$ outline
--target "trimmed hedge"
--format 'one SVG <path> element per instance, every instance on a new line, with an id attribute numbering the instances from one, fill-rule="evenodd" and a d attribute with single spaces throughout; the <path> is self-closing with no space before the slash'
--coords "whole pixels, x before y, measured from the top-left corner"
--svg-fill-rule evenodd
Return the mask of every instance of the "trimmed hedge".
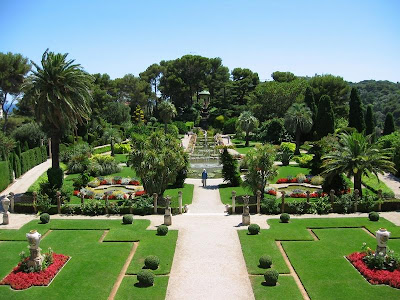
<path id="1" fill-rule="evenodd" d="M 9 165 L 8 161 L 0 161 L 0 191 L 2 191 L 8 186 L 10 182 L 9 173 Z"/>
<path id="2" fill-rule="evenodd" d="M 23 174 L 32 168 L 41 163 L 47 160 L 47 147 L 45 146 L 40 146 L 42 147 L 37 147 L 21 153 L 21 158 L 20 156 L 21 164 L 21 174 Z"/>

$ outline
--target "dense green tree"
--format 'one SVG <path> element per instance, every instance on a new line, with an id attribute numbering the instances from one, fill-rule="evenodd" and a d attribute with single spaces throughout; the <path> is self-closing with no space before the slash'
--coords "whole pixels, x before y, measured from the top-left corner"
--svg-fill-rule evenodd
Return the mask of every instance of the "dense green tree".
<path id="1" fill-rule="evenodd" d="M 230 153 L 229 153 L 227 148 L 225 147 L 220 155 L 220 162 L 222 165 L 222 175 L 224 179 L 224 181 L 229 182 L 230 186 L 239 186 L 241 182 L 240 174 L 238 168 L 237 159 L 236 161 Z"/>
<path id="2" fill-rule="evenodd" d="M 245 143 L 245 147 L 249 146 L 249 137 L 250 132 L 253 132 L 258 126 L 258 122 L 257 118 L 254 117 L 251 112 L 247 111 L 243 111 L 245 112 L 241 113 L 237 121 L 237 128 L 240 130 L 245 132 L 245 138 L 246 142 Z"/>
<path id="3" fill-rule="evenodd" d="M 370 103 L 367 107 L 366 115 L 365 116 L 366 134 L 366 135 L 370 135 L 375 133 L 375 125 L 374 121 L 373 108 L 371 104 Z"/>
<path id="4" fill-rule="evenodd" d="M 262 122 L 273 117 L 284 117 L 290 106 L 297 100 L 302 100 L 304 92 L 307 86 L 307 82 L 303 79 L 297 79 L 290 82 L 283 82 L 271 81 L 258 84 L 254 93 L 254 97 L 251 98 L 249 103 L 252 111 L 257 118 Z"/>
<path id="5" fill-rule="evenodd" d="M 328 75 L 316 75 L 310 79 L 309 83 L 313 90 L 314 95 L 318 106 L 319 105 L 319 101 L 323 95 L 328 95 L 331 99 L 333 110 L 335 114 L 335 118 L 344 117 L 348 117 L 348 96 L 350 88 L 347 82 L 341 77 L 327 74 Z"/>
<path id="6" fill-rule="evenodd" d="M 124 103 L 116 102 L 109 102 L 106 106 L 106 110 L 103 115 L 105 119 L 108 122 L 112 124 L 116 124 L 120 125 L 126 122 L 130 122 L 131 120 L 131 108 Z"/>
<path id="7" fill-rule="evenodd" d="M 270 179 L 274 178 L 277 174 L 277 170 L 274 164 L 276 152 L 273 146 L 269 144 L 265 144 L 267 145 L 257 146 L 249 151 L 245 158 L 245 162 L 248 167 L 248 172 L 245 176 L 244 185 L 251 189 L 254 195 L 256 195 L 257 191 L 260 190 L 262 199 L 264 198 L 264 191 L 267 184 Z"/>
<path id="8" fill-rule="evenodd" d="M 258 131 L 257 136 L 257 140 L 261 141 L 263 143 L 267 143 L 278 144 L 282 142 L 286 136 L 287 132 L 284 125 L 284 119 L 280 118 L 274 118 L 267 121 L 263 122 Z"/>
<path id="9" fill-rule="evenodd" d="M 294 103 L 288 110 L 285 119 L 285 126 L 287 130 L 291 133 L 295 135 L 296 146 L 295 155 L 300 154 L 300 147 L 301 135 L 307 133 L 311 130 L 313 123 L 311 110 L 303 103 Z"/>
<path id="10" fill-rule="evenodd" d="M 6 54 L 0 52 L 0 103 L 4 118 L 3 129 L 5 133 L 7 126 L 8 115 L 13 104 L 17 99 L 19 94 L 21 93 L 21 88 L 24 81 L 25 76 L 30 70 L 32 66 L 28 63 L 28 59 L 23 57 L 21 54 L 14 54 L 10 52 Z M 8 96 L 11 96 L 11 100 L 10 102 Z"/>
<path id="11" fill-rule="evenodd" d="M 1 131 L 0 132 L 0 160 L 3 159 L 4 161 L 13 150 L 16 145 L 15 140 L 12 138 L 6 135 Z"/>
<path id="12" fill-rule="evenodd" d="M 22 125 L 14 130 L 12 134 L 14 136 L 15 140 L 19 141 L 21 143 L 27 141 L 29 148 L 33 148 L 39 146 L 40 146 L 40 141 L 45 139 L 45 137 L 46 137 L 44 133 L 36 122 L 30 122 L 32 123 L 27 123 Z"/>
<path id="13" fill-rule="evenodd" d="M 358 93 L 357 89 L 353 87 L 351 90 L 350 96 L 349 107 L 349 127 L 351 127 L 356 128 L 358 132 L 363 132 L 365 129 L 365 122 L 361 100 Z"/>
<path id="14" fill-rule="evenodd" d="M 290 82 L 298 78 L 292 73 L 290 72 L 284 72 L 276 71 L 272 73 L 271 77 L 272 77 L 274 81 L 281 82 Z"/>
<path id="15" fill-rule="evenodd" d="M 107 104 L 113 101 L 117 94 L 114 83 L 110 78 L 109 74 L 98 74 L 93 74 L 94 80 L 91 90 L 92 100 L 90 104 L 92 111 L 91 119 L 95 118 L 97 119 L 102 117 L 107 111 Z"/>
<path id="16" fill-rule="evenodd" d="M 358 189 L 361 196 L 362 190 L 361 181 L 363 175 L 368 176 L 368 171 L 376 175 L 381 174 L 385 171 L 395 173 L 394 163 L 391 161 L 389 152 L 385 150 L 380 149 L 376 144 L 372 144 L 370 140 L 370 136 L 365 137 L 362 133 L 354 132 L 350 134 L 341 133 L 338 147 L 333 151 L 322 157 L 323 161 L 324 161 L 323 166 L 325 169 L 324 174 L 328 175 L 346 173 L 348 177 L 354 177 L 354 189 Z"/>
<path id="17" fill-rule="evenodd" d="M 393 114 L 389 112 L 386 116 L 384 126 L 383 135 L 387 135 L 393 133 L 395 131 L 395 127 L 394 123 Z"/>
<path id="18" fill-rule="evenodd" d="M 177 112 L 175 107 L 171 102 L 167 101 L 164 101 L 160 103 L 159 108 L 159 112 L 160 116 L 164 123 L 164 131 L 166 135 L 167 133 L 167 124 L 171 122 L 172 119 L 176 116 Z"/>
<path id="19" fill-rule="evenodd" d="M 233 103 L 237 105 L 246 105 L 248 101 L 247 101 L 250 95 L 250 93 L 254 91 L 259 82 L 258 74 L 253 72 L 249 69 L 235 68 L 232 72 L 232 91 Z"/>
<path id="20" fill-rule="evenodd" d="M 41 66 L 32 62 L 36 69 L 30 79 L 28 87 L 29 99 L 34 100 L 35 114 L 37 121 L 41 123 L 43 129 L 51 139 L 52 161 L 52 172 L 59 172 L 59 149 L 60 139 L 67 128 L 74 127 L 78 123 L 82 124 L 84 121 L 89 119 L 90 113 L 90 109 L 89 104 L 91 100 L 90 88 L 94 78 L 84 71 L 79 64 L 75 64 L 73 60 L 67 60 L 67 54 L 56 54 L 47 50 L 42 55 Z"/>
<path id="21" fill-rule="evenodd" d="M 179 139 L 169 135 L 164 135 L 161 131 L 156 131 L 149 136 L 142 139 L 137 139 L 134 145 L 134 149 L 130 157 L 129 163 L 141 179 L 145 190 L 151 195 L 156 192 L 161 199 L 168 185 L 175 182 L 178 173 L 185 165 L 185 155 Z"/>
<path id="22" fill-rule="evenodd" d="M 311 111 L 313 120 L 314 122 L 315 120 L 317 112 L 317 109 L 313 92 L 312 88 L 308 86 L 305 91 L 305 95 L 304 100 L 305 103 Z"/>
<path id="23" fill-rule="evenodd" d="M 122 140 L 120 133 L 116 128 L 110 127 L 106 127 L 104 130 L 102 138 L 106 143 L 110 143 L 111 149 L 111 156 L 114 156 L 114 147 L 115 143 L 120 143 Z"/>
<path id="24" fill-rule="evenodd" d="M 324 95 L 320 98 L 319 102 L 317 114 L 315 122 L 315 126 L 317 134 L 319 138 L 320 139 L 330 133 L 334 133 L 335 127 L 335 119 L 332 107 L 331 99 L 328 95 Z"/>

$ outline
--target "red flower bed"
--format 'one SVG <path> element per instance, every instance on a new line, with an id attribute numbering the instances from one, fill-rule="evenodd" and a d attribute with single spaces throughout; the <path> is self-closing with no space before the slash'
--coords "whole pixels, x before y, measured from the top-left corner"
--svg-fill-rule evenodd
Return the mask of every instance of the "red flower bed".
<path id="1" fill-rule="evenodd" d="M 128 183 L 131 185 L 139 186 L 140 184 L 140 182 L 136 180 L 133 180 Z"/>
<path id="2" fill-rule="evenodd" d="M 136 193 L 135 191 L 135 196 L 141 196 L 145 194 L 147 192 L 143 191 L 137 191 Z"/>
<path id="3" fill-rule="evenodd" d="M 275 196 L 277 195 L 277 192 L 274 190 L 268 190 L 267 194 Z"/>
<path id="4" fill-rule="evenodd" d="M 363 260 L 363 258 L 366 254 L 364 253 L 356 252 L 347 256 L 347 258 L 353 265 L 366 279 L 366 280 L 372 284 L 385 284 L 396 288 L 400 288 L 400 270 L 398 269 L 394 270 L 393 272 L 386 270 L 369 269 Z"/>
<path id="5" fill-rule="evenodd" d="M 12 272 L 8 275 L 1 281 L 0 280 L 0 285 L 10 285 L 13 289 L 17 290 L 21 290 L 26 289 L 32 286 L 45 286 L 49 285 L 52 280 L 69 259 L 71 257 L 60 254 L 53 253 L 54 262 L 45 270 L 39 272 L 25 273 L 19 270 L 20 264 L 14 268 Z"/>
<path id="6" fill-rule="evenodd" d="M 101 180 L 100 183 L 100 185 L 107 185 L 108 184 L 107 180 Z"/>
<path id="7" fill-rule="evenodd" d="M 80 191 L 78 190 L 74 190 L 73 195 L 75 196 L 79 196 Z"/>
<path id="8" fill-rule="evenodd" d="M 289 183 L 298 183 L 298 182 L 297 178 L 287 179 L 289 178 L 281 178 L 276 181 L 276 184 Z M 302 183 L 310 183 L 310 180 L 309 179 L 305 179 Z"/>

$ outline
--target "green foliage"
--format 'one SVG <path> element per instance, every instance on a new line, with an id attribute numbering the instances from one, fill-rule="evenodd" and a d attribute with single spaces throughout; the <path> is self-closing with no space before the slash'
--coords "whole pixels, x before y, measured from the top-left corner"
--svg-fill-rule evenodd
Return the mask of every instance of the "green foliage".
<path id="1" fill-rule="evenodd" d="M 245 111 L 240 114 L 236 125 L 238 129 L 245 132 L 245 138 L 246 140 L 245 147 L 249 147 L 249 136 L 250 132 L 253 132 L 258 126 L 258 120 L 253 116 L 251 112 L 247 111 Z"/>
<path id="2" fill-rule="evenodd" d="M 134 213 L 141 215 L 144 215 L 151 214 L 152 208 L 153 210 L 152 198 L 146 195 L 140 197 L 137 197 L 135 200 L 133 204 Z"/>
<path id="3" fill-rule="evenodd" d="M 285 166 L 289 165 L 289 163 L 293 156 L 296 148 L 296 144 L 288 142 L 281 142 L 279 150 L 277 154 L 277 159 L 279 159 L 282 163 Z"/>
<path id="4" fill-rule="evenodd" d="M 275 197 L 271 198 L 267 197 L 265 197 L 261 203 L 261 209 L 263 213 L 270 214 L 275 214 L 279 213 L 279 207 Z"/>
<path id="5" fill-rule="evenodd" d="M 19 157 L 19 156 L 14 153 L 13 166 L 14 171 L 15 173 L 15 177 L 18 178 L 22 175 L 21 172 L 21 163 Z"/>
<path id="6" fill-rule="evenodd" d="M 294 157 L 294 161 L 295 161 L 302 167 L 307 167 L 309 166 L 309 162 L 312 161 L 313 157 L 314 156 L 310 154 L 306 154 L 302 153 L 300 156 L 296 156 Z"/>
<path id="7" fill-rule="evenodd" d="M 385 122 L 384 124 L 383 135 L 388 135 L 394 132 L 395 131 L 395 127 L 394 123 L 393 114 L 389 112 L 389 113 L 386 114 Z"/>
<path id="8" fill-rule="evenodd" d="M 282 213 L 280 216 L 280 219 L 282 223 L 288 223 L 290 219 L 290 215 L 286 213 Z"/>
<path id="9" fill-rule="evenodd" d="M 47 213 L 42 213 L 40 216 L 40 220 L 42 224 L 44 224 L 49 223 L 50 219 L 50 215 Z"/>
<path id="10" fill-rule="evenodd" d="M 39 212 L 49 212 L 49 211 L 51 207 L 51 200 L 47 194 L 38 193 L 37 196 L 37 200 L 36 205 Z"/>
<path id="11" fill-rule="evenodd" d="M 350 88 L 347 82 L 341 77 L 328 74 L 326 75 L 316 75 L 310 79 L 309 83 L 313 90 L 314 96 L 316 100 L 318 108 L 319 109 L 321 98 L 324 94 L 330 97 L 335 118 L 344 117 L 348 117 L 348 108 L 347 104 Z M 317 125 L 315 128 L 318 129 Z"/>
<path id="12" fill-rule="evenodd" d="M 304 103 L 305 103 L 310 110 L 312 114 L 312 118 L 315 123 L 315 121 L 317 111 L 317 107 L 315 101 L 314 94 L 312 88 L 308 86 L 305 91 Z"/>
<path id="13" fill-rule="evenodd" d="M 117 165 L 119 164 L 118 163 L 115 159 L 115 158 L 109 155 L 105 155 L 95 154 L 89 159 L 90 163 L 88 167 L 88 171 L 91 176 L 98 176 L 103 175 L 101 176 L 109 175 L 115 173 L 117 173 L 121 171 L 121 167 Z"/>
<path id="14" fill-rule="evenodd" d="M 278 281 L 279 275 L 278 271 L 274 270 L 275 269 L 270 269 L 265 272 L 264 277 L 266 285 L 271 286 L 275 286 Z"/>
<path id="15" fill-rule="evenodd" d="M 258 190 L 264 191 L 269 179 L 271 179 L 275 177 L 277 173 L 276 169 L 274 165 L 276 154 L 274 147 L 269 144 L 265 144 L 267 145 L 257 146 L 253 149 L 249 151 L 244 160 L 245 160 L 248 167 L 248 172 L 245 176 L 244 185 L 251 189 L 255 196 Z M 261 193 L 261 197 L 264 198 L 264 193 Z"/>
<path id="16" fill-rule="evenodd" d="M 186 152 L 184 154 L 183 152 L 184 162 L 184 167 L 178 170 L 174 184 L 173 183 L 174 188 L 182 188 L 184 187 L 184 183 L 187 177 L 188 173 L 189 161 L 189 157 Z"/>
<path id="17" fill-rule="evenodd" d="M 374 121 L 375 119 L 373 111 L 373 107 L 370 103 L 367 107 L 366 116 L 365 114 L 366 135 L 369 135 L 375 133 L 375 123 Z"/>
<path id="18" fill-rule="evenodd" d="M 50 185 L 55 187 L 57 188 L 61 188 L 63 184 L 64 174 L 63 170 L 60 168 L 50 168 L 47 170 L 47 174 L 48 180 Z"/>
<path id="19" fill-rule="evenodd" d="M 261 268 L 266 269 L 270 268 L 272 264 L 272 260 L 271 256 L 267 255 L 264 255 L 260 257 L 259 261 L 259 265 Z"/>
<path id="20" fill-rule="evenodd" d="M 296 141 L 296 145 L 295 154 L 300 154 L 300 143 L 301 135 L 307 133 L 311 130 L 313 124 L 312 113 L 310 109 L 303 103 L 299 104 L 300 103 L 294 103 L 288 110 L 285 116 L 285 128 L 291 133 L 295 135 Z"/>
<path id="21" fill-rule="evenodd" d="M 146 268 L 148 269 L 155 270 L 159 267 L 160 261 L 161 260 L 157 257 L 158 256 L 152 255 L 146 257 L 144 263 Z"/>
<path id="22" fill-rule="evenodd" d="M 329 193 L 332 188 L 335 192 L 335 194 L 339 195 L 342 191 L 346 190 L 349 188 L 345 175 L 341 173 L 342 174 L 334 174 L 326 176 L 325 180 L 323 181 L 322 188 L 325 193 Z"/>
<path id="23" fill-rule="evenodd" d="M 8 186 L 10 182 L 9 177 L 9 169 L 8 162 L 6 161 L 0 161 L 0 191 L 2 191 Z"/>
<path id="24" fill-rule="evenodd" d="M 298 78 L 292 73 L 290 72 L 284 72 L 276 71 L 272 73 L 271 77 L 272 77 L 274 81 L 281 82 L 290 82 Z"/>
<path id="25" fill-rule="evenodd" d="M 168 226 L 166 225 L 161 225 L 157 227 L 157 235 L 162 236 L 163 236 L 167 235 L 168 231 Z"/>
<path id="26" fill-rule="evenodd" d="M 257 224 L 252 224 L 248 226 L 248 231 L 250 235 L 257 235 L 260 231 L 260 226 Z"/>
<path id="27" fill-rule="evenodd" d="M 156 193 L 161 197 L 169 184 L 175 182 L 178 171 L 182 169 L 185 165 L 185 153 L 180 145 L 180 141 L 169 135 L 165 135 L 158 131 L 156 131 L 143 141 L 134 144 L 134 150 L 130 157 L 129 163 L 136 172 L 136 174 L 140 177 L 144 187 L 150 196 L 154 193 Z"/>
<path id="28" fill-rule="evenodd" d="M 287 134 L 284 124 L 284 120 L 281 118 L 273 118 L 273 119 L 263 122 L 258 131 L 257 136 L 257 140 L 258 140 L 264 143 L 268 143 L 277 144 L 281 142 L 282 142 L 282 140 L 286 138 Z"/>
<path id="29" fill-rule="evenodd" d="M 165 134 L 167 134 L 167 123 L 171 122 L 172 118 L 174 118 L 177 114 L 176 108 L 175 108 L 174 104 L 168 101 L 162 101 L 158 106 L 159 113 L 160 117 L 163 121 L 165 125 Z"/>
<path id="30" fill-rule="evenodd" d="M 149 270 L 141 270 L 137 275 L 137 280 L 138 280 L 140 285 L 146 287 L 153 286 L 154 282 L 155 275 Z"/>
<path id="31" fill-rule="evenodd" d="M 128 215 L 124 215 L 123 218 L 123 224 L 132 224 L 133 222 L 133 215 L 129 214 Z"/>
<path id="32" fill-rule="evenodd" d="M 226 120 L 223 127 L 223 133 L 226 134 L 232 134 L 236 132 L 236 124 L 238 119 L 235 117 L 234 117 Z"/>
<path id="33" fill-rule="evenodd" d="M 225 181 L 229 182 L 231 186 L 239 186 L 241 182 L 240 174 L 238 168 L 237 160 L 234 159 L 229 153 L 227 148 L 224 148 L 221 154 L 220 155 L 220 161 L 223 166 L 222 169 L 222 175 Z"/>
<path id="34" fill-rule="evenodd" d="M 351 127 L 356 128 L 358 132 L 363 132 L 365 129 L 365 119 L 364 119 L 362 103 L 359 95 L 357 89 L 353 87 L 351 90 L 349 105 L 349 127 Z"/>
<path id="35" fill-rule="evenodd" d="M 379 213 L 373 211 L 371 212 L 370 212 L 368 216 L 370 221 L 378 221 L 379 219 Z"/>
<path id="36" fill-rule="evenodd" d="M 319 138 L 320 139 L 326 136 L 331 133 L 334 133 L 335 127 L 335 118 L 333 113 L 332 104 L 330 97 L 327 95 L 323 95 L 320 99 L 319 101 L 317 115 L 315 121 L 315 126 L 317 134 Z"/>
<path id="37" fill-rule="evenodd" d="M 105 205 L 102 201 L 94 200 L 85 200 L 85 201 L 81 206 L 81 208 L 82 214 L 91 216 L 100 215 L 104 214 Z"/>
<path id="38" fill-rule="evenodd" d="M 117 102 L 111 102 L 106 105 L 106 109 L 104 115 L 104 116 L 108 123 L 120 125 L 124 123 L 125 122 L 131 121 L 131 108 L 123 103 Z"/>
<path id="39" fill-rule="evenodd" d="M 36 122 L 33 122 L 29 123 L 23 124 L 15 129 L 12 134 L 13 134 L 14 138 L 21 143 L 25 142 L 25 140 L 28 144 L 30 149 L 31 148 L 38 147 L 40 144 L 41 139 L 45 139 L 45 135 L 44 133 Z"/>

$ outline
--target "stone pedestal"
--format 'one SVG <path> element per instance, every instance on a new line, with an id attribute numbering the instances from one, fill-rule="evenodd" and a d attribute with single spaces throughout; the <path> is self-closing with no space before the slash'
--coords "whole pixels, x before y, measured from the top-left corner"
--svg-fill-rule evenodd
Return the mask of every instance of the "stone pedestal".
<path id="1" fill-rule="evenodd" d="M 12 192 L 10 192 L 9 195 L 9 197 L 8 197 L 10 201 L 10 212 L 13 213 L 14 213 L 14 208 L 15 198 L 15 194 Z"/>
<path id="2" fill-rule="evenodd" d="M 244 206 L 243 210 L 242 219 L 242 225 L 250 225 L 250 219 L 249 208 L 248 206 Z"/>
<path id="3" fill-rule="evenodd" d="M 261 192 L 259 189 L 257 192 L 257 214 L 260 214 L 261 210 Z"/>
<path id="4" fill-rule="evenodd" d="M 8 212 L 4 212 L 3 215 L 3 223 L 1 224 L 5 225 L 8 225 L 9 223 L 9 214 Z"/>
<path id="5" fill-rule="evenodd" d="M 235 207 L 236 195 L 236 191 L 232 191 L 232 214 L 235 214 Z"/>
<path id="6" fill-rule="evenodd" d="M 41 254 L 41 248 L 33 249 L 30 248 L 30 255 L 27 265 L 28 263 L 28 267 L 35 267 L 35 268 L 39 267 L 41 268 L 44 258 Z"/>
<path id="7" fill-rule="evenodd" d="M 165 210 L 164 219 L 164 225 L 170 226 L 171 224 L 172 226 L 172 219 L 171 212 L 170 208 L 166 208 Z"/>
<path id="8" fill-rule="evenodd" d="M 383 256 L 385 256 L 387 251 L 387 247 L 381 247 L 378 245 L 377 244 L 375 255 L 381 255 L 381 252 Z"/>
<path id="9" fill-rule="evenodd" d="M 1 201 L 3 208 L 4 211 L 3 216 L 3 223 L 1 224 L 5 225 L 9 224 L 9 215 L 8 211 L 10 203 L 10 200 L 6 197 Z"/>

